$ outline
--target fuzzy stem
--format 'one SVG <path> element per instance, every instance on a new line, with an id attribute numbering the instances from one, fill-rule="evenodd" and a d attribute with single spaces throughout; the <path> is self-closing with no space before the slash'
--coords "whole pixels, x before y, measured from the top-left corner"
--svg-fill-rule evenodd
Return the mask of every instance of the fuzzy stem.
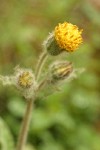
<path id="1" fill-rule="evenodd" d="M 33 106 L 33 99 L 29 100 L 28 99 L 27 104 L 26 111 L 24 116 L 22 124 L 21 129 L 18 140 L 17 149 L 18 150 L 24 150 L 24 148 L 27 138 L 29 128 L 31 117 L 32 110 Z"/>
<path id="2" fill-rule="evenodd" d="M 41 71 L 46 60 L 48 55 L 46 52 L 43 52 L 41 55 L 37 65 L 35 74 L 36 80 L 38 80 L 40 76 L 41 72 Z"/>
<path id="3" fill-rule="evenodd" d="M 42 80 L 39 84 L 37 91 L 39 91 L 46 85 L 48 81 L 47 78 L 46 78 Z"/>

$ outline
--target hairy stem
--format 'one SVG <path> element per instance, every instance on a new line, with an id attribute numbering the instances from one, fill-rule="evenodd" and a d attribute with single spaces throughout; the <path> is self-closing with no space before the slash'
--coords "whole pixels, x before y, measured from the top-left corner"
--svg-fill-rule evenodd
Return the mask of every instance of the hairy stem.
<path id="1" fill-rule="evenodd" d="M 35 74 L 36 80 L 38 80 L 41 73 L 41 71 L 46 60 L 48 55 L 46 52 L 43 52 L 41 55 L 37 65 Z"/>
<path id="2" fill-rule="evenodd" d="M 33 105 L 33 99 L 29 100 L 28 99 L 27 104 L 26 111 L 24 116 L 22 124 L 21 129 L 18 140 L 17 149 L 18 150 L 24 150 L 24 148 L 27 138 L 29 126 L 31 118 L 31 116 Z"/>
<path id="3" fill-rule="evenodd" d="M 44 77 L 46 78 L 42 80 L 39 84 L 37 91 L 40 91 L 48 82 L 48 77 Z"/>

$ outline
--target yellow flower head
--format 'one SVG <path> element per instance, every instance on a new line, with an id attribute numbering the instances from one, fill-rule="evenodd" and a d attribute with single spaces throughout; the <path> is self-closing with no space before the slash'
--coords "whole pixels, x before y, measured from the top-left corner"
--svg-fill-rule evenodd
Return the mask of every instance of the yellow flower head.
<path id="1" fill-rule="evenodd" d="M 57 24 L 59 25 L 55 27 L 54 34 L 55 39 L 60 48 L 69 52 L 72 52 L 76 50 L 82 42 L 83 40 L 81 35 L 83 30 L 79 30 L 77 26 L 70 23 L 64 22 L 65 23 L 60 24 L 62 23 Z"/>

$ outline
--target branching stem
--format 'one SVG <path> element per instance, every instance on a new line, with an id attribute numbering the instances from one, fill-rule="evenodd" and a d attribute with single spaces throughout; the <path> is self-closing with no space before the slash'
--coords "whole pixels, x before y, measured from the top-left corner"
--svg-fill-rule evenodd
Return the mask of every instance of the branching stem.
<path id="1" fill-rule="evenodd" d="M 41 72 L 41 71 L 46 60 L 48 56 L 47 52 L 43 52 L 41 55 L 37 65 L 35 74 L 36 80 L 38 80 L 40 76 Z"/>

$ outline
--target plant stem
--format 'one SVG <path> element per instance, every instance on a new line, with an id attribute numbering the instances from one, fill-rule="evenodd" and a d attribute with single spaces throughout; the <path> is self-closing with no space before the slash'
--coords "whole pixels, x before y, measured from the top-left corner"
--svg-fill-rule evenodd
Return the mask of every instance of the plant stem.
<path id="1" fill-rule="evenodd" d="M 48 78 L 46 78 L 42 80 L 39 84 L 37 91 L 40 91 L 48 82 Z"/>
<path id="2" fill-rule="evenodd" d="M 17 147 L 17 150 L 24 150 L 24 148 L 27 138 L 29 127 L 30 122 L 31 118 L 31 116 L 33 105 L 33 100 L 35 99 L 32 99 L 27 101 L 27 105 L 25 115 L 23 119 L 23 120 L 20 133 L 19 135 Z"/>
<path id="3" fill-rule="evenodd" d="M 36 80 L 38 80 L 41 73 L 41 71 L 46 60 L 48 55 L 46 52 L 43 52 L 41 55 L 37 65 L 35 74 Z"/>

